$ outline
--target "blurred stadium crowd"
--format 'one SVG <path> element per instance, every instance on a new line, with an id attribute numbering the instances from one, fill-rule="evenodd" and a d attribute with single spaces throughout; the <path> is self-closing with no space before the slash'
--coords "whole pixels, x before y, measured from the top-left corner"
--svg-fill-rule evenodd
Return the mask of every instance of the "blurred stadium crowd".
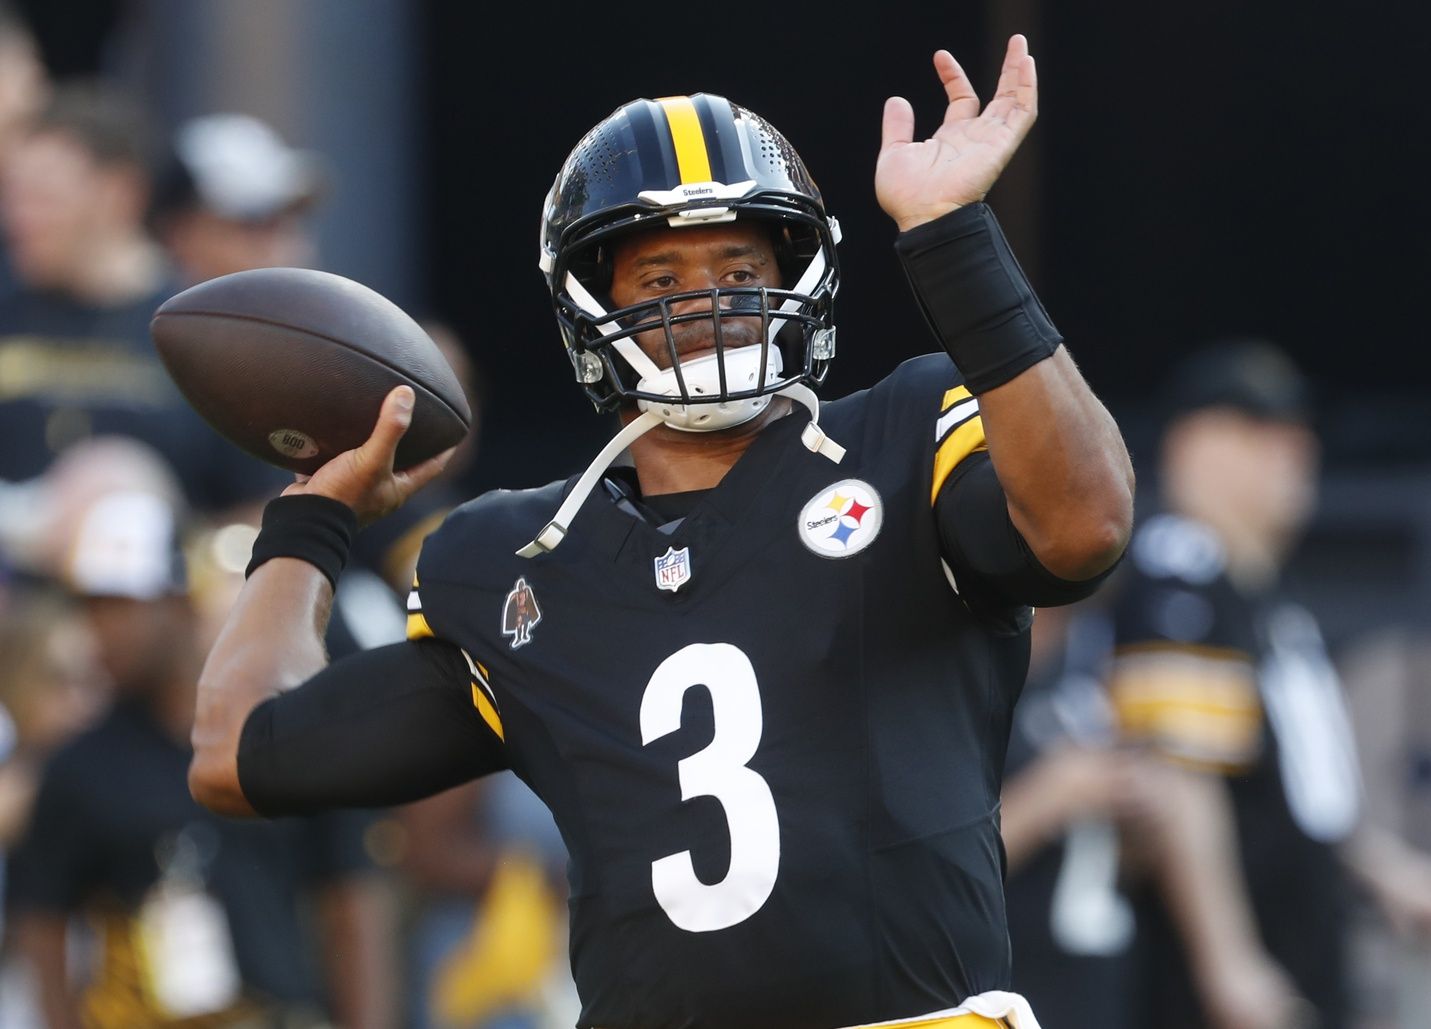
<path id="1" fill-rule="evenodd" d="M 0 886 L 5 898 L 0 953 L 0 1028 L 172 1026 L 542 1029 L 574 1025 L 577 1011 L 565 965 L 564 850 L 545 811 L 516 779 L 498 776 L 405 808 L 246 824 L 209 816 L 186 793 L 187 738 L 198 666 L 242 579 L 259 512 L 286 476 L 222 441 L 182 402 L 158 363 L 147 330 L 153 308 L 186 285 L 248 267 L 318 263 L 309 223 L 339 168 L 245 112 L 214 111 L 160 134 L 150 111 L 112 82 L 51 76 L 21 15 L 0 7 Z M 1404 1029 L 1431 1024 L 1431 704 L 1423 687 L 1431 646 L 1403 637 L 1334 657 L 1311 609 L 1291 596 L 1282 574 L 1318 502 L 1318 446 L 1306 383 L 1282 350 L 1264 340 L 1227 340 L 1174 371 L 1162 400 L 1158 458 L 1132 549 L 1107 589 L 1083 605 L 1040 612 L 1034 622 L 1034 659 L 1009 754 L 1004 819 L 1015 980 L 1047 1028 Z M 458 481 L 480 442 L 476 431 L 441 481 L 402 512 L 366 531 L 340 588 L 328 642 L 333 655 L 402 637 L 405 597 L 421 538 L 461 496 Z M 448 324 L 426 324 L 468 383 L 480 418 L 482 384 L 470 350 Z"/>

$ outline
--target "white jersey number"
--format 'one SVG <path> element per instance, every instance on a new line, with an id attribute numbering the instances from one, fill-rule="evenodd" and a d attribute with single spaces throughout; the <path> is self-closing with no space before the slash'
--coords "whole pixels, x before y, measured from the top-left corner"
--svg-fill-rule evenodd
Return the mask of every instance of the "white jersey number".
<path id="1" fill-rule="evenodd" d="M 643 697 L 640 714 L 643 746 L 680 728 L 685 694 L 693 686 L 704 685 L 711 695 L 715 727 L 713 740 L 705 749 L 678 762 L 678 776 L 684 801 L 703 795 L 716 798 L 724 808 L 730 836 L 729 871 L 718 883 L 705 884 L 696 877 L 689 849 L 652 862 L 652 885 L 657 901 L 676 927 L 693 932 L 708 932 L 730 927 L 752 916 L 770 896 L 777 876 L 780 854 L 779 824 L 773 798 L 765 779 L 745 765 L 755 756 L 762 732 L 762 708 L 754 669 L 745 653 L 731 644 L 690 644 L 665 659 L 652 675 Z"/>

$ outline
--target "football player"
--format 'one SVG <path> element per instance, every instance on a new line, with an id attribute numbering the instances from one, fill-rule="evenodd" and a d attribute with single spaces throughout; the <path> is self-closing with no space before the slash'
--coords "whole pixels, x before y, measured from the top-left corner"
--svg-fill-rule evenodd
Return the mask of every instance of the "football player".
<path id="1" fill-rule="evenodd" d="M 317 633 L 356 526 L 382 516 L 433 475 L 441 460 L 394 475 L 391 454 L 411 415 L 407 389 L 390 394 L 371 438 L 270 502 L 246 586 L 204 670 L 190 786 L 207 805 L 232 814 L 275 816 L 336 806 L 403 802 L 510 767 L 550 806 L 570 854 L 571 953 L 584 1027 L 840 1027 L 879 1023 L 1032 1029 L 1035 1017 L 1011 986 L 998 806 L 1003 753 L 1027 661 L 1031 608 L 1088 596 L 1122 554 L 1131 521 L 1132 469 L 1117 426 L 1086 384 L 1014 258 L 984 198 L 1036 118 L 1036 72 L 1024 37 L 1011 37 L 994 99 L 984 107 L 949 51 L 933 56 L 949 105 L 933 137 L 916 142 L 911 104 L 887 100 L 875 190 L 900 231 L 894 248 L 943 351 L 908 361 L 872 388 L 823 405 L 815 396 L 835 351 L 838 228 L 798 153 L 756 113 L 714 94 L 636 100 L 618 108 L 578 142 L 558 174 L 542 213 L 541 260 L 575 377 L 598 408 L 618 411 L 625 426 L 582 475 L 535 490 L 491 492 L 457 508 L 425 542 L 409 604 L 409 641 L 325 666 Z"/>

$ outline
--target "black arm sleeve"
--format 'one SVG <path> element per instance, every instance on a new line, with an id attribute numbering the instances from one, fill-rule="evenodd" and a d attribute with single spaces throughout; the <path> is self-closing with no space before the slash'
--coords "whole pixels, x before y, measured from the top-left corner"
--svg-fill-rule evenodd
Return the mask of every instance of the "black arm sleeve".
<path id="1" fill-rule="evenodd" d="M 294 690 L 270 698 L 252 710 L 241 733 L 237 770 L 243 794 L 256 811 L 267 817 L 311 813 L 332 808 L 379 807 L 410 802 L 508 766 L 502 744 L 472 705 L 469 669 L 460 649 L 448 642 L 430 639 L 399 643 L 359 652 L 330 665 Z"/>
<path id="2" fill-rule="evenodd" d="M 1085 581 L 1070 581 L 1057 577 L 1040 563 L 1009 517 L 1006 497 L 988 454 L 981 451 L 966 458 L 940 491 L 935 510 L 943 549 L 959 584 L 960 593 L 974 609 L 1020 605 L 1048 607 L 1073 603 L 1092 595 L 1113 571 L 1113 567 Z"/>

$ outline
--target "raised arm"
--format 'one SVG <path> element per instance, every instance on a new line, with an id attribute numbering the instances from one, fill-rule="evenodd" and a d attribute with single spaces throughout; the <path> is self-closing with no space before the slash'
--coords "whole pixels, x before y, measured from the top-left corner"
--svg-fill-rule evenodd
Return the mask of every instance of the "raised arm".
<path id="1" fill-rule="evenodd" d="M 933 61 L 949 100 L 943 122 L 929 139 L 915 142 L 913 108 L 903 97 L 886 101 L 876 179 L 878 201 L 902 231 L 896 247 L 928 321 L 965 376 L 969 390 L 977 397 L 990 452 L 1013 522 L 1045 569 L 1066 580 L 1086 580 L 1109 568 L 1122 553 L 1131 530 L 1134 482 L 1131 462 L 1116 423 L 1085 381 L 1023 274 L 984 198 L 1030 129 L 1038 113 L 1035 65 L 1023 35 L 1010 40 L 995 96 L 984 109 L 961 67 L 948 51 L 937 51 Z"/>
<path id="2" fill-rule="evenodd" d="M 199 802 L 218 812 L 239 817 L 257 813 L 240 782 L 238 761 L 242 734 L 252 712 L 267 699 L 295 687 L 322 670 L 327 663 L 323 639 L 333 595 L 333 585 L 355 528 L 390 512 L 439 472 L 450 451 L 406 472 L 393 472 L 395 447 L 411 421 L 413 395 L 410 387 L 398 387 L 386 398 L 372 436 L 360 448 L 340 454 L 310 477 L 300 477 L 283 496 L 316 498 L 297 505 L 275 502 L 265 514 L 265 532 L 297 542 L 291 549 L 307 557 L 277 556 L 262 562 L 248 578 L 201 671 L 192 741 L 194 753 L 189 772 L 190 791 Z M 255 555 L 265 546 L 262 532 Z"/>

